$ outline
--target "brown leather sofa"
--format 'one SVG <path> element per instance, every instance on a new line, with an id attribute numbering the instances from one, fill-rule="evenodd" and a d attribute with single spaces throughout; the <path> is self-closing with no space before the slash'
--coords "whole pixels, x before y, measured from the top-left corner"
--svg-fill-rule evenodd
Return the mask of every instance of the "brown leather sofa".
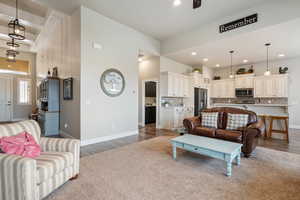
<path id="1" fill-rule="evenodd" d="M 204 110 L 201 112 L 218 112 L 218 129 L 213 128 L 201 127 L 201 116 L 190 118 L 184 119 L 184 125 L 188 132 L 190 134 L 209 137 L 235 142 L 243 144 L 242 151 L 244 153 L 245 157 L 249 157 L 256 146 L 258 141 L 258 137 L 264 132 L 265 127 L 264 123 L 260 120 L 258 120 L 256 113 L 246 110 L 234 108 L 224 107 L 213 108 Z M 247 114 L 249 115 L 247 127 L 237 130 L 226 130 L 227 122 L 227 117 L 228 113 L 235 114 Z"/>

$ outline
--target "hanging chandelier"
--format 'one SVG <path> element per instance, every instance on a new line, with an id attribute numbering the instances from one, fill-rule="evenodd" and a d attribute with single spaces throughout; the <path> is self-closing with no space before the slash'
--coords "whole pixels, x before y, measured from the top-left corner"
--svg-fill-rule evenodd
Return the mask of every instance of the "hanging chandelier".
<path id="1" fill-rule="evenodd" d="M 20 53 L 14 50 L 7 50 L 7 55 L 6 53 L 7 58 L 7 61 L 10 62 L 15 62 L 16 60 L 15 61 L 16 55 L 17 55 Z"/>
<path id="2" fill-rule="evenodd" d="M 16 17 L 15 19 L 10 21 L 8 24 L 9 32 L 8 32 L 9 37 L 13 38 L 11 39 L 20 40 L 24 40 L 25 38 L 25 26 L 21 25 L 18 18 L 18 0 L 16 0 Z"/>
<path id="3" fill-rule="evenodd" d="M 7 44 L 7 47 L 8 45 L 11 50 L 17 50 L 15 49 L 21 46 L 19 44 L 15 42 L 15 39 L 13 39 L 5 44 Z"/>
<path id="4" fill-rule="evenodd" d="M 231 72 L 230 70 L 230 74 L 229 78 L 232 78 L 230 79 L 234 78 L 233 69 L 233 55 L 234 51 L 233 50 L 229 52 L 231 56 L 231 63 L 230 68 Z"/>

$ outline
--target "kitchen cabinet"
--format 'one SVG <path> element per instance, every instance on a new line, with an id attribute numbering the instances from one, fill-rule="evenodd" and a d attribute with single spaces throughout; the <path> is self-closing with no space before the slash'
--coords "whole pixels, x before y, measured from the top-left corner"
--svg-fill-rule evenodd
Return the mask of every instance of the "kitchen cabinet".
<path id="1" fill-rule="evenodd" d="M 47 79 L 42 80 L 41 84 L 39 86 L 40 91 L 39 98 L 41 106 L 41 111 L 39 114 L 39 120 L 38 120 L 41 127 L 41 134 L 44 136 L 50 136 L 59 135 L 60 109 L 60 80 L 57 78 L 48 77 Z"/>
<path id="2" fill-rule="evenodd" d="M 190 97 L 190 88 L 191 86 L 190 81 L 190 77 L 188 76 L 176 73 L 168 72 L 165 72 L 161 73 L 160 81 L 161 83 L 161 96 L 166 97 L 180 97 L 185 98 Z"/>
<path id="3" fill-rule="evenodd" d="M 254 76 L 252 75 L 237 75 L 237 77 L 235 79 L 235 88 L 253 88 L 254 86 Z"/>
<path id="4" fill-rule="evenodd" d="M 175 129 L 182 128 L 183 126 L 183 121 L 186 117 L 187 118 L 193 117 L 194 112 L 194 108 L 192 106 L 189 106 L 185 107 L 167 107 L 169 108 L 163 107 L 161 109 L 161 117 L 160 128 L 169 129 Z"/>
<path id="5" fill-rule="evenodd" d="M 156 106 L 146 106 L 145 111 L 145 124 L 157 123 L 156 122 Z"/>
<path id="6" fill-rule="evenodd" d="M 192 72 L 194 73 L 191 73 L 192 82 L 192 86 L 196 88 L 201 88 L 208 89 L 209 87 L 210 82 L 208 78 L 204 78 L 203 76 L 204 75 L 197 72 Z"/>
<path id="7" fill-rule="evenodd" d="M 145 85 L 145 96 L 148 97 L 156 97 L 156 83 L 154 82 L 146 82 Z"/>
<path id="8" fill-rule="evenodd" d="M 264 88 L 265 81 L 265 77 L 255 77 L 254 82 L 254 97 L 264 97 L 265 93 L 265 86 Z"/>
<path id="9" fill-rule="evenodd" d="M 286 75 L 273 75 L 269 76 L 263 76 L 255 77 L 254 82 L 254 93 L 256 98 L 287 98 L 288 96 L 288 76 Z"/>
<path id="10" fill-rule="evenodd" d="M 234 80 L 230 79 L 225 79 L 227 80 L 217 80 L 212 82 L 211 91 L 211 97 L 214 98 L 234 98 L 235 96 Z"/>

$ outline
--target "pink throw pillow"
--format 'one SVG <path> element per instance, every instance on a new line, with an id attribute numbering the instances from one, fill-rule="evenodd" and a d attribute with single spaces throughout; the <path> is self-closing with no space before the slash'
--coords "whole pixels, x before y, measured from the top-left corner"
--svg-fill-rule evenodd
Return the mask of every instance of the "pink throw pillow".
<path id="1" fill-rule="evenodd" d="M 37 144 L 32 135 L 26 132 L 23 132 L 19 134 L 18 135 L 0 138 L 0 147 L 4 153 L 8 154 L 19 155 L 25 157 L 34 158 L 39 156 L 41 151 L 41 147 Z"/>

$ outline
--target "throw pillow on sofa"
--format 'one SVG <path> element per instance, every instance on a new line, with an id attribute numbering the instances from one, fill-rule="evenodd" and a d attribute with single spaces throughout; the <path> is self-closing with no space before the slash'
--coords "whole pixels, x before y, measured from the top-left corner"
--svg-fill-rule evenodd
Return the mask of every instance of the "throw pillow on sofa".
<path id="1" fill-rule="evenodd" d="M 227 121 L 227 125 L 226 129 L 229 130 L 235 130 L 243 128 L 247 126 L 248 122 L 248 120 L 249 116 L 246 114 L 234 114 L 228 113 Z"/>
<path id="2" fill-rule="evenodd" d="M 7 154 L 18 155 L 25 157 L 34 158 L 39 156 L 41 152 L 41 149 L 34 139 L 34 137 L 30 134 L 26 132 L 23 132 L 19 134 L 14 136 L 4 137 L 0 138 L 0 148 L 3 152 Z"/>
<path id="3" fill-rule="evenodd" d="M 202 112 L 201 114 L 202 124 L 201 122 L 202 127 L 214 128 L 218 128 L 218 112 Z"/>

